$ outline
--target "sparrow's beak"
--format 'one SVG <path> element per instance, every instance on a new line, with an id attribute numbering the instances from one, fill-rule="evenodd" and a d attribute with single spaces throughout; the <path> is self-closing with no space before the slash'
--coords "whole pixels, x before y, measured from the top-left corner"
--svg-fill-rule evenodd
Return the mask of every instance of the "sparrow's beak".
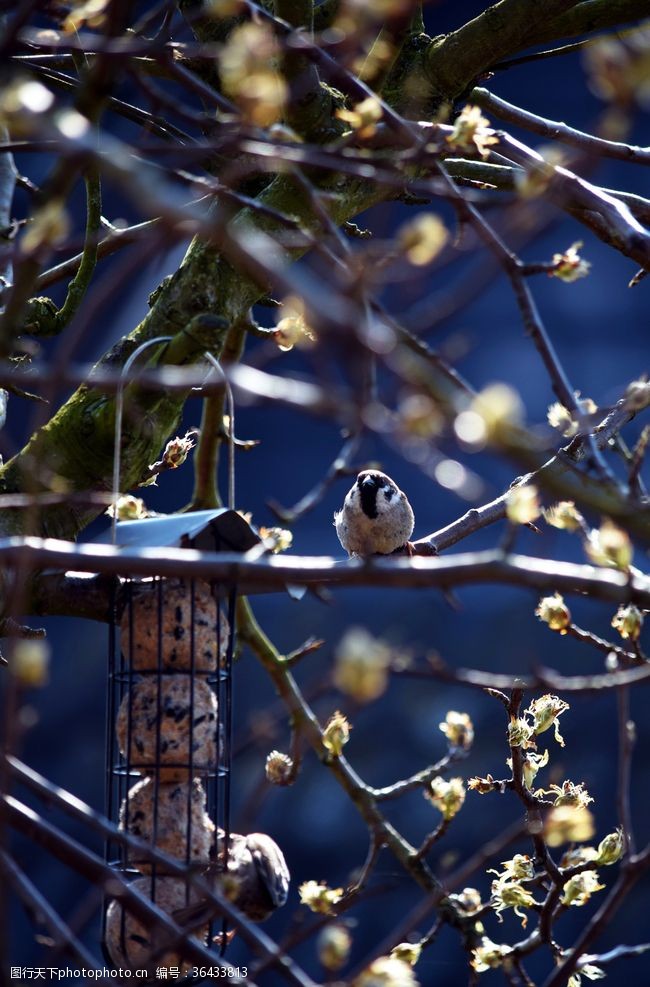
<path id="1" fill-rule="evenodd" d="M 376 481 L 374 477 L 370 476 L 366 476 L 362 481 L 361 486 L 369 489 L 376 487 Z"/>

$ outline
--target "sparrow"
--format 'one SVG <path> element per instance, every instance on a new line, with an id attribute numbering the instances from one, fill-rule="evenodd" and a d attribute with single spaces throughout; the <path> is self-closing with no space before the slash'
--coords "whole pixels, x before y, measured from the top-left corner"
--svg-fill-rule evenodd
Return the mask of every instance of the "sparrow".
<path id="1" fill-rule="evenodd" d="M 408 499 L 389 476 L 377 470 L 366 470 L 359 473 L 355 482 L 345 498 L 342 509 L 334 514 L 334 523 L 340 543 L 350 556 L 388 555 L 401 549 L 409 549 L 409 541 L 414 525 L 414 514 Z"/>
<path id="2" fill-rule="evenodd" d="M 229 837 L 227 870 L 223 872 L 223 830 L 219 828 L 211 853 L 213 862 L 206 874 L 214 879 L 219 890 L 252 922 L 262 922 L 287 901 L 290 881 L 290 874 L 282 851 L 272 838 L 262 833 L 254 833 L 246 835 L 231 833 Z M 194 928 L 215 916 L 215 907 L 205 900 L 188 906 L 173 913 L 177 922 Z"/>
<path id="3" fill-rule="evenodd" d="M 287 901 L 290 881 L 290 874 L 282 851 L 272 838 L 262 832 L 245 835 L 232 833 L 229 840 L 227 873 L 222 877 L 225 892 L 233 902 L 251 921 L 262 922 Z M 217 840 L 217 854 L 222 853 L 222 840 Z"/>

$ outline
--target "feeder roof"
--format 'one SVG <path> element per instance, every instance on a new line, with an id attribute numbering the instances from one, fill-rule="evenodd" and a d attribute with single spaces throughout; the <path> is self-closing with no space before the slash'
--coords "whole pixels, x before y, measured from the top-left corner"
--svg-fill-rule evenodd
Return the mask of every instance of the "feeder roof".
<path id="1" fill-rule="evenodd" d="M 192 547 L 202 551 L 245 552 L 262 543 L 259 535 L 238 512 L 226 508 L 175 514 L 130 521 L 119 522 L 116 526 L 116 542 L 119 547 L 149 548 L 156 547 Z"/>

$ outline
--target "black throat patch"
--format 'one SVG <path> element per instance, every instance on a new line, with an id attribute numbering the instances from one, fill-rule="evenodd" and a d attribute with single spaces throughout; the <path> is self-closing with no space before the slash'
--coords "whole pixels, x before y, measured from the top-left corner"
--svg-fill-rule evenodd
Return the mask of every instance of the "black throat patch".
<path id="1" fill-rule="evenodd" d="M 378 518 L 377 503 L 377 498 L 379 487 L 377 480 L 373 477 L 364 479 L 359 485 L 361 504 L 362 510 L 367 517 L 374 519 Z M 369 478 L 371 482 L 367 482 Z"/>

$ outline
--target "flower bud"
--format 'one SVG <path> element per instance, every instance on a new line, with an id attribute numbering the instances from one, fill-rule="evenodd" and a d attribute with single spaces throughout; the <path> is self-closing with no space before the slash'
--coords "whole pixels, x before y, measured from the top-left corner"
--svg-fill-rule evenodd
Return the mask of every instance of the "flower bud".
<path id="1" fill-rule="evenodd" d="M 460 810 L 465 800 L 465 787 L 461 778 L 453 778 L 447 781 L 440 776 L 432 779 L 424 793 L 426 798 L 441 812 L 445 821 L 452 819 Z"/>
<path id="2" fill-rule="evenodd" d="M 586 807 L 560 806 L 551 810 L 546 818 L 544 828 L 544 837 L 549 846 L 556 847 L 569 842 L 586 842 L 593 837 L 595 830 L 593 815 Z"/>
<path id="3" fill-rule="evenodd" d="M 411 967 L 416 965 L 420 957 L 422 951 L 422 947 L 420 943 L 402 942 L 392 949 L 390 955 L 401 960 L 406 963 Z"/>
<path id="4" fill-rule="evenodd" d="M 553 270 L 549 271 L 549 275 L 557 278 L 566 283 L 570 283 L 588 275 L 591 265 L 589 262 L 580 257 L 579 250 L 582 246 L 582 241 L 577 241 L 562 253 L 556 253 L 553 255 L 552 262 L 554 266 Z"/>
<path id="5" fill-rule="evenodd" d="M 267 756 L 265 766 L 265 772 L 267 780 L 272 784 L 279 786 L 284 786 L 292 784 L 293 780 L 294 762 L 292 758 L 285 754 L 276 750 L 272 750 Z"/>
<path id="6" fill-rule="evenodd" d="M 468 750 L 472 745 L 474 737 L 474 729 L 471 719 L 468 714 L 454 711 L 449 711 L 446 716 L 445 722 L 439 724 L 439 728 L 446 736 L 450 747 Z"/>
<path id="7" fill-rule="evenodd" d="M 571 622 L 571 614 L 561 595 L 557 592 L 552 596 L 541 598 L 535 611 L 536 616 L 543 622 L 547 624 L 551 630 L 564 632 Z"/>
<path id="8" fill-rule="evenodd" d="M 538 518 L 541 512 L 537 489 L 529 484 L 512 487 L 508 492 L 506 500 L 506 516 L 513 524 L 530 524 Z"/>
<path id="9" fill-rule="evenodd" d="M 587 870 L 570 878 L 564 886 L 564 890 L 560 901 L 566 906 L 583 906 L 588 902 L 592 894 L 597 891 L 602 889 L 606 886 L 599 883 L 597 872 L 594 870 Z"/>
<path id="10" fill-rule="evenodd" d="M 337 710 L 332 716 L 328 722 L 323 732 L 323 744 L 331 754 L 337 757 L 341 756 L 343 747 L 348 743 L 351 726 L 345 716 Z"/>
<path id="11" fill-rule="evenodd" d="M 549 525 L 559 529 L 573 532 L 580 529 L 584 523 L 584 519 L 580 512 L 577 510 L 573 501 L 561 501 L 542 511 L 545 520 Z"/>
<path id="12" fill-rule="evenodd" d="M 625 843 L 622 828 L 617 828 L 614 832 L 609 834 L 599 843 L 597 861 L 598 865 L 611 865 L 615 863 L 622 857 L 625 847 Z"/>
<path id="13" fill-rule="evenodd" d="M 621 605 L 611 622 L 611 626 L 618 631 L 622 638 L 626 640 L 637 641 L 641 633 L 644 619 L 643 614 L 638 607 L 633 604 Z"/>
<path id="14" fill-rule="evenodd" d="M 302 883 L 298 889 L 301 903 L 306 906 L 313 912 L 321 914 L 334 914 L 334 907 L 341 899 L 344 893 L 342 888 L 331 889 L 324 884 L 313 880 Z"/>
<path id="15" fill-rule="evenodd" d="M 25 688 L 39 688 L 45 685 L 48 680 L 50 656 L 50 646 L 44 639 L 34 638 L 16 640 L 12 652 L 10 665 L 12 673 L 20 685 Z"/>
<path id="16" fill-rule="evenodd" d="M 627 570 L 631 564 L 633 552 L 632 546 L 628 535 L 609 520 L 605 520 L 598 531 L 592 529 L 585 544 L 585 550 L 590 560 L 597 565 Z"/>
<path id="17" fill-rule="evenodd" d="M 350 934 L 346 926 L 338 923 L 325 925 L 319 934 L 316 945 L 320 962 L 325 969 L 331 972 L 336 972 L 344 966 L 348 960 L 352 942 Z"/>

